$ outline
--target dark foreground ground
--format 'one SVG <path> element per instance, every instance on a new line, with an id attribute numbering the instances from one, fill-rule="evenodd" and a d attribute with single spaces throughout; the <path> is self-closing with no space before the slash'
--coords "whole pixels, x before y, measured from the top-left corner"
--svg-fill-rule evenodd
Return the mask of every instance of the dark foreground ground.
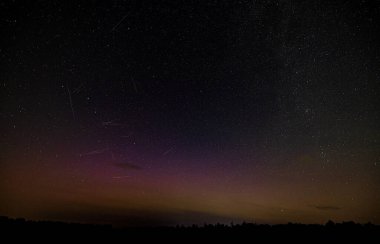
<path id="1" fill-rule="evenodd" d="M 35 242 L 33 241 L 54 243 L 63 241 L 76 243 L 77 241 L 111 243 L 113 242 L 124 243 L 138 243 L 145 241 L 160 243 L 172 242 L 176 243 L 191 242 L 202 243 L 205 241 L 214 243 L 223 242 L 236 243 L 240 242 L 251 243 L 266 243 L 270 242 L 281 243 L 311 243 L 380 243 L 380 226 L 371 224 L 357 224 L 353 222 L 349 222 L 337 223 L 329 222 L 325 225 L 306 225 L 300 224 L 274 225 L 261 225 L 244 223 L 236 225 L 211 225 L 184 227 L 160 227 L 118 228 L 114 228 L 110 225 L 97 225 L 42 221 L 27 221 L 23 219 L 12 219 L 5 217 L 0 217 L 0 232 L 3 238 L 12 242 L 22 241 Z"/>

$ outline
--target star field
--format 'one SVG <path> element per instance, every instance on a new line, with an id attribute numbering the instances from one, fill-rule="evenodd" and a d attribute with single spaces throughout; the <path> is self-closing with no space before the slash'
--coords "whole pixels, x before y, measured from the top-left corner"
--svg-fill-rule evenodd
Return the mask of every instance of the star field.
<path id="1" fill-rule="evenodd" d="M 323 223 L 329 220 L 380 223 L 380 146 L 378 97 L 380 74 L 379 24 L 380 4 L 375 1 L 338 1 L 334 2 L 265 0 L 261 1 L 167 1 L 154 3 L 142 1 L 34 1 L 30 2 L 10 1 L 0 3 L 1 13 L 1 110 L 0 215 L 29 218 L 129 225 L 164 225 L 242 221 L 253 221 L 263 223 Z"/>

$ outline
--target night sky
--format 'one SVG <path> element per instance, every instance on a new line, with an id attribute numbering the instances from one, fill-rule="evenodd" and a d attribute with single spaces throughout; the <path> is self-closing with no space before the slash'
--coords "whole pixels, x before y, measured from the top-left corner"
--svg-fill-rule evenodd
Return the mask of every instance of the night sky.
<path id="1" fill-rule="evenodd" d="M 376 1 L 288 1 L 282 0 L 242 1 L 136 1 L 0 1 L 0 90 L 1 94 L 0 181 L 0 215 L 15 217 L 122 225 L 164 225 L 242 222 L 275 223 L 299 222 L 304 223 L 324 223 L 328 220 L 380 223 L 380 112 L 378 104 L 380 73 L 380 3 Z"/>

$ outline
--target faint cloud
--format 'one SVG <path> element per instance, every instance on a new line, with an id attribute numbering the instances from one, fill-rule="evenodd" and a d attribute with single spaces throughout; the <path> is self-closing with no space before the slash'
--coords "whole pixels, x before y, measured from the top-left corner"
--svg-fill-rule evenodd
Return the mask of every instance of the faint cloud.
<path id="1" fill-rule="evenodd" d="M 139 166 L 134 164 L 126 163 L 113 163 L 113 166 L 128 170 L 142 170 L 142 167 Z"/>
<path id="2" fill-rule="evenodd" d="M 311 206 L 319 210 L 326 211 L 333 211 L 340 210 L 341 208 L 336 206 L 322 205 L 318 205 L 314 206 Z"/>

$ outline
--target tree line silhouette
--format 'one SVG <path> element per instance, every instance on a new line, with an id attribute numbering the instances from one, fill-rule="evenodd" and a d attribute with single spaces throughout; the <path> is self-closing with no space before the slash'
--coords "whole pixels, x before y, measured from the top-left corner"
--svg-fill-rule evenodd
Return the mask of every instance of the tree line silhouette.
<path id="1" fill-rule="evenodd" d="M 257 242 L 262 241 L 269 242 L 273 241 L 280 242 L 288 241 L 297 242 L 328 242 L 332 241 L 336 242 L 356 240 L 362 242 L 366 240 L 373 242 L 380 239 L 380 226 L 369 223 L 365 224 L 360 224 L 350 221 L 348 222 L 336 223 L 329 221 L 324 225 L 314 224 L 303 224 L 293 223 L 273 225 L 249 223 L 233 224 L 228 225 L 222 224 L 205 224 L 202 226 L 195 225 L 187 226 L 179 225 L 172 227 L 159 226 L 153 227 L 138 227 L 116 228 L 111 225 L 88 224 L 59 222 L 55 221 L 39 221 L 27 220 L 20 218 L 16 219 L 0 216 L 0 229 L 4 236 L 8 236 L 15 240 L 34 240 L 41 241 L 45 240 L 50 241 L 64 240 L 71 241 L 81 239 L 89 241 L 120 241 L 127 242 L 139 240 L 140 241 L 156 241 L 160 240 L 171 241 L 198 241 L 202 240 L 223 242 L 224 241 L 235 241 L 240 240 Z"/>

